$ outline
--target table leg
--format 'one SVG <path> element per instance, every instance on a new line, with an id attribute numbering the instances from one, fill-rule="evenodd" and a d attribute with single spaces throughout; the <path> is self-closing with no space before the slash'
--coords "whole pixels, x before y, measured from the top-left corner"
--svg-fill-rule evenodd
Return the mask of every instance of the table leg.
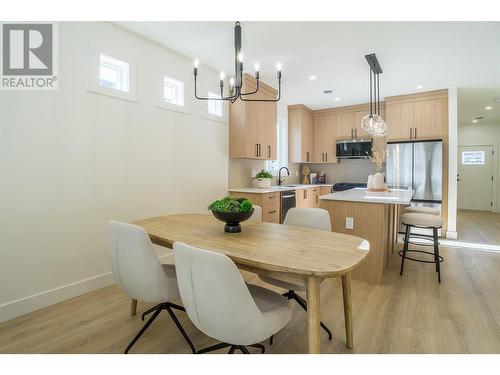
<path id="1" fill-rule="evenodd" d="M 320 354 L 320 280 L 316 277 L 308 277 L 306 281 L 307 298 L 308 330 L 308 343 L 309 353 L 314 354 Z"/>
<path id="2" fill-rule="evenodd" d="M 132 298 L 131 301 L 131 308 L 130 312 L 131 316 L 135 316 L 137 312 L 137 300 Z"/>
<path id="3" fill-rule="evenodd" d="M 342 287 L 343 295 L 344 315 L 346 336 L 346 345 L 348 349 L 353 349 L 353 338 L 352 315 L 352 310 L 351 287 L 351 273 L 348 273 L 342 276 Z"/>

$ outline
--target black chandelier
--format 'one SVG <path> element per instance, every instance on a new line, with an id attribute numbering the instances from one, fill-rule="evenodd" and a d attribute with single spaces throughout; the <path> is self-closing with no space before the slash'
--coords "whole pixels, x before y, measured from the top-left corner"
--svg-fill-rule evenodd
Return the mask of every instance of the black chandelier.
<path id="1" fill-rule="evenodd" d="M 235 63 L 234 61 L 235 70 L 234 77 L 231 77 L 229 81 L 229 94 L 224 97 L 224 81 L 225 75 L 221 72 L 220 79 L 220 98 L 198 97 L 197 92 L 198 60 L 195 60 L 194 65 L 195 97 L 200 100 L 220 100 L 229 101 L 233 104 L 238 98 L 244 101 L 267 102 L 276 102 L 280 100 L 281 94 L 281 64 L 277 63 L 278 95 L 276 99 L 247 99 L 246 96 L 256 94 L 259 90 L 259 67 L 257 63 L 255 65 L 255 71 L 256 87 L 254 91 L 244 93 L 242 91 L 243 75 L 243 55 L 241 51 L 241 26 L 239 21 L 235 22 L 234 34 L 235 56 Z"/>
<path id="2" fill-rule="evenodd" d="M 370 54 L 365 56 L 370 68 L 370 77 L 369 81 L 370 89 L 370 113 L 362 118 L 361 125 L 369 134 L 375 137 L 381 137 L 386 135 L 386 130 L 387 126 L 380 113 L 380 75 L 382 70 L 375 54 Z"/>

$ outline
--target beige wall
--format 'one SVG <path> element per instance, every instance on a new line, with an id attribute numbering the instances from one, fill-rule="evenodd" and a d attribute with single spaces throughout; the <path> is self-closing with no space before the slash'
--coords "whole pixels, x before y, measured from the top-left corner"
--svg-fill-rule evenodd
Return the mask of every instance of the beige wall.
<path id="1" fill-rule="evenodd" d="M 226 194 L 228 178 L 228 124 L 206 118 L 207 103 L 193 100 L 192 86 L 192 64 L 190 60 L 107 23 L 72 23 L 60 23 L 59 34 L 59 91 L 0 91 L 0 321 L 69 298 L 112 282 L 107 255 L 107 222 L 112 219 L 126 221 L 173 212 L 204 212 L 209 201 Z M 92 53 L 101 49 L 137 59 L 138 102 L 133 102 L 87 91 Z M 161 99 L 163 73 L 186 82 L 186 105 L 189 109 L 187 114 L 154 107 Z M 201 81 L 218 84 L 218 73 L 201 67 Z"/>

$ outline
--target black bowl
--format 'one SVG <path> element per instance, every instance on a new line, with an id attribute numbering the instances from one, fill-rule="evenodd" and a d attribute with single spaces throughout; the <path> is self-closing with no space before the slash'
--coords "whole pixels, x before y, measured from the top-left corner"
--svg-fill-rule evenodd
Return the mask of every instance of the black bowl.
<path id="1" fill-rule="evenodd" d="M 251 211 L 245 212 L 225 212 L 211 211 L 214 217 L 221 221 L 226 223 L 225 228 L 225 232 L 232 233 L 236 233 L 241 232 L 241 226 L 239 223 L 249 219 L 252 215 L 254 211 L 254 208 L 252 208 Z"/>

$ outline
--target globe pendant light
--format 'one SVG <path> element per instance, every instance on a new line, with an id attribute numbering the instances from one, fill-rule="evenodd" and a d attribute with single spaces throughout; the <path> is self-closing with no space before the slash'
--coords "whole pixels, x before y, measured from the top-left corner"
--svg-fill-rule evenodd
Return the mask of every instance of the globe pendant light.
<path id="1" fill-rule="evenodd" d="M 382 72 L 382 71 L 375 54 L 365 55 L 365 57 L 370 67 L 370 77 L 369 81 L 370 87 L 370 113 L 362 118 L 361 123 L 362 128 L 369 134 L 375 137 L 381 137 L 386 135 L 387 125 L 380 114 L 380 80 L 379 76 Z"/>

